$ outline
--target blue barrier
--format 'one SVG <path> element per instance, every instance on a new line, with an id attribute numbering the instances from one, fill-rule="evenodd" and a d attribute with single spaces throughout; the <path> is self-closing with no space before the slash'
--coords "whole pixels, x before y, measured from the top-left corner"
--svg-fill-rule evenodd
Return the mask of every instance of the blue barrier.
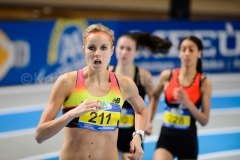
<path id="1" fill-rule="evenodd" d="M 71 71 L 77 70 L 85 66 L 84 59 L 82 33 L 87 26 L 94 23 L 101 23 L 114 30 L 116 39 L 123 33 L 127 32 L 142 31 L 151 33 L 171 41 L 173 45 L 167 56 L 149 54 L 146 50 L 141 49 L 134 63 L 148 70 L 154 75 L 158 75 L 162 70 L 167 69 L 175 68 L 180 66 L 180 61 L 178 57 L 178 43 L 181 38 L 190 35 L 194 35 L 202 39 L 204 46 L 203 54 L 202 58 L 203 62 L 203 71 L 206 73 L 215 73 L 240 72 L 240 44 L 240 28 L 240 21 L 233 21 L 229 22 L 221 21 L 149 21 L 105 20 L 69 19 L 59 19 L 47 21 L 21 21 L 13 22 L 5 21 L 0 23 L 0 46 L 1 50 L 0 55 L 0 86 L 20 84 L 45 83 L 53 83 L 59 75 Z M 115 54 L 111 60 L 111 65 L 117 64 Z"/>

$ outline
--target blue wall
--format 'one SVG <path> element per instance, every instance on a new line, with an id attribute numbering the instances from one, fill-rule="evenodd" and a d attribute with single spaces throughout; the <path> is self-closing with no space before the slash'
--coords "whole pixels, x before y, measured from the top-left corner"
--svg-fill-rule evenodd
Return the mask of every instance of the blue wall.
<path id="1" fill-rule="evenodd" d="M 240 72 L 240 21 L 225 22 L 223 21 L 120 21 L 114 20 L 110 21 L 102 20 L 72 19 L 60 19 L 49 21 L 28 21 L 6 22 L 0 22 L 0 86 L 21 84 L 44 83 L 53 83 L 59 75 L 71 71 L 84 67 L 85 65 L 82 47 L 83 43 L 82 38 L 82 31 L 89 25 L 95 23 L 101 23 L 114 30 L 116 39 L 122 34 L 127 32 L 140 31 L 149 32 L 171 41 L 173 45 L 167 56 L 157 55 L 154 56 L 143 50 L 140 51 L 135 61 L 136 64 L 150 71 L 153 75 L 157 75 L 164 69 L 179 67 L 180 63 L 178 56 L 178 43 L 181 38 L 191 34 L 203 39 L 204 49 L 202 58 L 203 62 L 203 71 L 206 73 L 215 73 Z M 116 58 L 114 54 L 111 61 L 111 65 L 116 64 Z"/>

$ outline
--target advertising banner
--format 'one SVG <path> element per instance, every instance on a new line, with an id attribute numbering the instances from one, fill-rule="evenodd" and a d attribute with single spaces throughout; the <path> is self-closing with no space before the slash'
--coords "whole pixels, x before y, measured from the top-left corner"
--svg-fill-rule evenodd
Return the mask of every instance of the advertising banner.
<path id="1" fill-rule="evenodd" d="M 58 19 L 49 21 L 16 21 L 12 22 L 6 21 L 0 21 L 0 86 L 42 83 L 52 83 L 56 80 L 58 76 L 67 72 L 74 71 L 84 67 L 86 64 L 82 46 L 83 46 L 82 33 L 88 25 L 95 23 L 100 23 L 107 26 L 114 31 L 116 40 L 122 34 L 128 32 L 134 32 L 139 31 L 148 32 L 170 41 L 173 43 L 168 55 L 164 55 L 159 54 L 155 55 L 150 54 L 147 50 L 140 50 L 135 61 L 136 65 L 146 69 L 154 75 L 159 75 L 162 70 L 175 68 L 180 66 L 179 52 L 178 47 L 179 40 L 185 36 L 192 35 L 199 37 L 203 42 L 204 48 L 202 57 L 203 67 L 203 72 L 208 73 L 217 73 L 240 72 L 240 21 L 225 22 L 223 21 L 155 21 L 99 20 L 75 19 Z M 117 62 L 115 55 L 113 55 L 110 64 L 114 66 Z"/>
<path id="2" fill-rule="evenodd" d="M 121 23 L 121 25 L 128 27 L 130 31 L 146 31 L 153 34 L 163 38 L 171 41 L 173 44 L 167 56 L 157 55 L 154 56 L 145 51 L 140 51 L 136 60 L 136 64 L 150 71 L 154 75 L 159 74 L 162 70 L 171 68 L 180 67 L 178 44 L 181 39 L 186 36 L 193 35 L 198 37 L 202 40 L 204 47 L 202 58 L 203 66 L 203 72 L 208 73 L 219 73 L 236 72 L 240 72 L 240 22 L 232 22 L 210 21 L 206 22 L 200 21 L 171 21 L 161 22 L 158 21 L 154 22 L 125 22 L 125 24 Z"/>

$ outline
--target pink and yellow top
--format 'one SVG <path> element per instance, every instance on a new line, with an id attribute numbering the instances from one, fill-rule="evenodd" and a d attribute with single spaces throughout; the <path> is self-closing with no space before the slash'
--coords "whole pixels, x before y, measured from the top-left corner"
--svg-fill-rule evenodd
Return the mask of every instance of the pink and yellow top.
<path id="1" fill-rule="evenodd" d="M 91 95 L 87 90 L 84 83 L 84 75 L 83 70 L 79 70 L 76 85 L 73 92 L 70 96 L 67 101 L 65 101 L 62 107 L 63 114 L 70 110 L 76 107 L 85 100 L 87 99 L 92 100 L 99 100 L 101 105 L 105 108 L 96 112 L 89 112 L 70 122 L 67 126 L 68 127 L 76 127 L 83 128 L 96 131 L 115 131 L 118 126 L 118 125 L 120 118 L 120 114 L 123 103 L 124 102 L 122 96 L 116 76 L 111 72 L 109 72 L 109 76 L 111 83 L 111 87 L 109 92 L 105 95 L 100 97 Z"/>

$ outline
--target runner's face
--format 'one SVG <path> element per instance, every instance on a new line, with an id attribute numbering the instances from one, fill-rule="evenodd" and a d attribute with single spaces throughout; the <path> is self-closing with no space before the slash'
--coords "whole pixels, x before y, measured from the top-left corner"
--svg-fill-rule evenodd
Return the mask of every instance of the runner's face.
<path id="1" fill-rule="evenodd" d="M 193 41 L 187 39 L 185 40 L 181 43 L 180 50 L 180 55 L 181 63 L 187 67 L 191 67 L 196 66 L 198 57 L 201 55 L 201 51 L 199 50 L 197 46 Z"/>
<path id="2" fill-rule="evenodd" d="M 137 53 L 136 46 L 136 42 L 130 38 L 125 36 L 119 38 L 116 46 L 116 54 L 118 61 L 119 62 L 124 64 L 129 63 L 133 63 L 135 56 L 136 58 Z"/>
<path id="3" fill-rule="evenodd" d="M 85 41 L 84 52 L 86 56 L 87 65 L 91 67 L 93 70 L 97 71 L 101 71 L 104 69 L 106 69 L 110 61 L 113 51 L 114 47 L 113 47 L 111 42 L 109 38 L 105 35 L 101 34 L 92 34 L 88 36 Z"/>

